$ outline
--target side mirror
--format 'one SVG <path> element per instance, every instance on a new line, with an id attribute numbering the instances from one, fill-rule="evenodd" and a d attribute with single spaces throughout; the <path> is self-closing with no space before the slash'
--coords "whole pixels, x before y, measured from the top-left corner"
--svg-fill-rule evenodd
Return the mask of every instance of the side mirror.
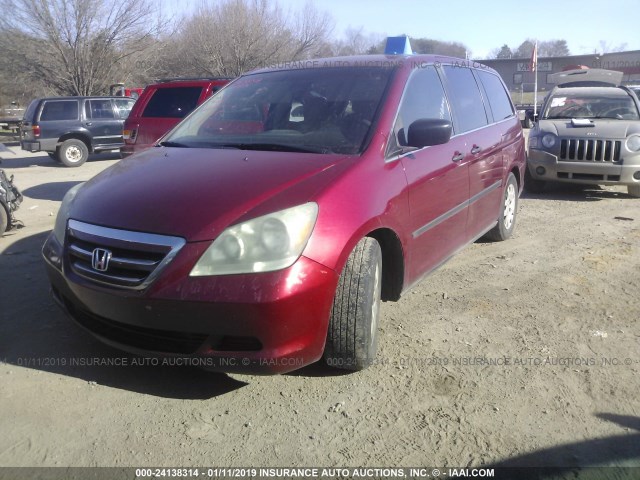
<path id="1" fill-rule="evenodd" d="M 420 148 L 447 143 L 450 139 L 452 134 L 452 126 L 451 121 L 440 119 L 420 119 L 415 121 L 409 126 L 407 142 L 410 147 Z"/>

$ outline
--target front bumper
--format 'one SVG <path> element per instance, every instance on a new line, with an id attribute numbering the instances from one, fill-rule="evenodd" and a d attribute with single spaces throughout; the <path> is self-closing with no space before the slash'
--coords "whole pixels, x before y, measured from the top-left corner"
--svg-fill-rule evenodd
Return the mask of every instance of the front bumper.
<path id="1" fill-rule="evenodd" d="M 557 156 L 543 150 L 529 148 L 527 161 L 529 170 L 532 177 L 537 180 L 599 185 L 633 185 L 640 184 L 640 179 L 635 179 L 634 174 L 640 177 L 640 156 L 636 155 L 620 162 L 578 161 L 561 161 Z M 544 169 L 544 173 L 540 173 L 540 167 Z"/>
<path id="2" fill-rule="evenodd" d="M 150 357 L 179 357 L 182 363 L 219 371 L 264 374 L 283 373 L 303 367 L 320 359 L 323 353 L 331 307 L 338 280 L 336 272 L 303 256 L 289 269 L 258 274 L 209 277 L 189 277 L 188 272 L 208 245 L 187 244 L 147 290 L 137 292 L 100 286 L 75 275 L 65 262 L 63 248 L 52 233 L 44 244 L 43 252 L 54 299 L 73 320 L 102 341 L 119 349 Z"/>

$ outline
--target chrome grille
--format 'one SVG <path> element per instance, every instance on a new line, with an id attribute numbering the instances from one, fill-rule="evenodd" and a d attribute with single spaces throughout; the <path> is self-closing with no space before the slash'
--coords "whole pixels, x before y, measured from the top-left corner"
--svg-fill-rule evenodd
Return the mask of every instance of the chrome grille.
<path id="1" fill-rule="evenodd" d="M 77 275 L 93 282 L 115 287 L 140 290 L 146 288 L 179 251 L 186 242 L 181 238 L 106 228 L 70 219 L 67 230 L 66 253 L 68 265 Z M 96 249 L 110 253 L 106 269 L 96 268 L 93 259 Z"/>
<path id="2" fill-rule="evenodd" d="M 621 145 L 621 141 L 593 139 L 563 139 L 561 142 L 560 160 L 581 161 L 606 162 L 616 162 L 620 161 Z"/>

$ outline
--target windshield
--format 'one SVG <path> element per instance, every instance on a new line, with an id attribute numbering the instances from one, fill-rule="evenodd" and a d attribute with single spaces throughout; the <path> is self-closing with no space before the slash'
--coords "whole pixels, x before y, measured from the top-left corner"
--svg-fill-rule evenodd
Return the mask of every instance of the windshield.
<path id="1" fill-rule="evenodd" d="M 582 118 L 630 120 L 636 120 L 640 119 L 637 108 L 632 98 L 628 95 L 624 96 L 588 95 L 568 95 L 565 93 L 559 93 L 549 100 L 546 110 L 542 118 L 547 119 L 559 119 Z"/>
<path id="2" fill-rule="evenodd" d="M 165 138 L 161 145 L 188 148 L 235 148 L 257 150 L 300 151 L 304 152 L 354 154 L 360 153 L 364 149 L 391 76 L 392 68 L 343 67 L 339 68 L 321 68 L 266 72 L 243 77 L 234 82 L 206 102 Z"/>

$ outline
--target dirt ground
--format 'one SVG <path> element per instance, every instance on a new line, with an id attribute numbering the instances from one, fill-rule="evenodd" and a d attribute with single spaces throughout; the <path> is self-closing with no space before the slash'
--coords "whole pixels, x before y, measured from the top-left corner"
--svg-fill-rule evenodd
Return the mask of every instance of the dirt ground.
<path id="1" fill-rule="evenodd" d="M 382 305 L 379 363 L 362 372 L 346 374 L 312 366 L 289 375 L 266 377 L 218 374 L 187 367 L 151 366 L 100 366 L 99 360 L 135 358 L 99 343 L 68 320 L 50 300 L 40 249 L 66 190 L 118 161 L 116 155 L 99 155 L 77 170 L 61 167 L 42 154 L 27 154 L 14 147 L 17 156 L 5 154 L 2 167 L 12 174 L 26 197 L 17 215 L 26 227 L 0 238 L 0 466 L 437 466 L 538 465 L 575 466 L 591 464 L 640 465 L 640 200 L 629 197 L 623 188 L 554 188 L 538 196 L 524 195 L 519 204 L 517 232 L 507 243 L 476 242 L 396 302 Z M 86 365 L 70 365 L 72 358 Z"/>

